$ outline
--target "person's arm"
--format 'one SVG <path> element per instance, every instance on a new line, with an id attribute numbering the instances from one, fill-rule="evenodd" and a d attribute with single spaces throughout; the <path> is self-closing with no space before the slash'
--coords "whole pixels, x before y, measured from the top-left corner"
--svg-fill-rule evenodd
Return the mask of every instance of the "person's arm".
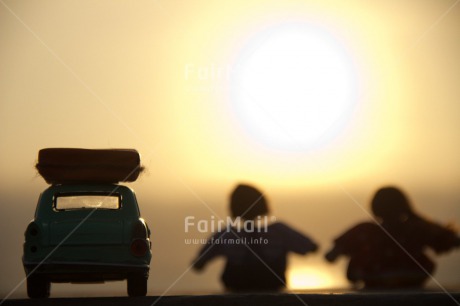
<path id="1" fill-rule="evenodd" d="M 340 252 L 339 248 L 336 246 L 334 246 L 330 251 L 325 254 L 325 258 L 327 261 L 332 263 L 333 262 L 340 256 L 342 252 Z"/>
<path id="2" fill-rule="evenodd" d="M 198 255 L 193 261 L 192 265 L 194 270 L 199 271 L 203 270 L 204 266 L 210 261 L 216 257 L 222 254 L 222 249 L 221 251 L 222 244 L 216 244 L 215 241 L 224 237 L 229 232 L 218 232 L 206 241 L 208 242 L 203 246 Z"/>
<path id="3" fill-rule="evenodd" d="M 211 252 L 213 245 L 207 243 L 200 251 L 198 255 L 194 260 L 192 265 L 194 270 L 199 271 L 203 270 L 204 267 L 208 261 L 215 257 L 215 252 Z"/>
<path id="4" fill-rule="evenodd" d="M 295 253 L 301 254 L 305 254 L 309 252 L 314 252 L 318 250 L 318 244 L 308 237 L 284 224 L 280 223 L 278 225 L 281 229 L 284 234 L 285 240 L 287 244 L 289 250 Z"/>
<path id="5" fill-rule="evenodd" d="M 340 236 L 334 240 L 334 245 L 332 249 L 328 251 L 325 255 L 325 259 L 330 262 L 334 262 L 338 257 L 342 255 L 346 255 L 350 256 L 353 252 L 360 248 L 363 243 L 366 244 L 368 241 L 370 233 L 377 231 L 381 231 L 379 230 L 376 224 L 365 222 L 366 223 L 361 223 L 349 229 L 344 233 Z"/>
<path id="6" fill-rule="evenodd" d="M 433 249 L 438 254 L 447 252 L 455 248 L 460 246 L 460 238 L 457 233 L 453 227 L 449 225 L 445 226 L 430 221 L 420 220 L 418 226 L 420 235 L 422 235 L 425 240 L 427 245 Z"/>

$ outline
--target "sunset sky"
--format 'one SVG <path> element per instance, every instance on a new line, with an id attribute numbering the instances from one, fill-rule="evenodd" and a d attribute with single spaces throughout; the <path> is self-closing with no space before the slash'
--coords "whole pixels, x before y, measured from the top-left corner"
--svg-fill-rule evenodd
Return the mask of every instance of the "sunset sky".
<path id="1" fill-rule="evenodd" d="M 369 219 L 368 206 L 374 192 L 383 185 L 397 185 L 407 192 L 418 211 L 437 222 L 460 224 L 460 4 L 455 0 L 295 1 L 154 0 L 148 1 L 24 1 L 0 0 L 0 231 L 1 259 L 0 297 L 25 297 L 24 271 L 21 264 L 23 233 L 34 212 L 38 195 L 48 186 L 34 168 L 39 149 L 49 147 L 112 148 L 135 148 L 141 153 L 146 172 L 130 186 L 136 191 L 142 214 L 152 229 L 153 253 L 148 294 L 173 294 L 223 291 L 218 279 L 224 261 L 213 262 L 201 275 L 187 269 L 201 246 L 184 244 L 184 238 L 207 238 L 206 233 L 184 233 L 184 218 L 191 215 L 206 219 L 227 216 L 228 195 L 238 181 L 254 184 L 266 193 L 275 216 L 317 240 L 322 247 L 316 255 L 290 257 L 289 285 L 290 289 L 347 288 L 343 260 L 331 266 L 321 258 L 334 238 L 356 222 Z M 125 282 L 101 285 L 53 285 L 52 296 L 125 295 Z M 439 257 L 435 280 L 445 287 L 460 287 L 460 250 Z"/>

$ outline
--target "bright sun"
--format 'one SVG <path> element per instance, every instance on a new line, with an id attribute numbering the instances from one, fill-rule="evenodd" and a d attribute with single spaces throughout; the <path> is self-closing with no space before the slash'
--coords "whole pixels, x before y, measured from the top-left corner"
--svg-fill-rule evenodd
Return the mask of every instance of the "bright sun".
<path id="1" fill-rule="evenodd" d="M 338 41 L 325 31 L 303 25 L 280 27 L 261 33 L 247 45 L 239 57 L 237 65 L 233 72 L 232 99 L 237 116 L 247 131 L 259 140 L 270 146 L 285 150 L 306 150 L 328 142 L 337 135 L 351 117 L 356 99 L 356 79 L 352 61 Z"/>

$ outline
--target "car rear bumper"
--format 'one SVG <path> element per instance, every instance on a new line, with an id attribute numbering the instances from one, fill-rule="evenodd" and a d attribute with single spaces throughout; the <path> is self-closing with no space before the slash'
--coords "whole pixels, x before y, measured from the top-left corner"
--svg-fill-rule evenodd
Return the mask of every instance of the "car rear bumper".
<path id="1" fill-rule="evenodd" d="M 24 262 L 24 268 L 27 275 L 32 274 L 43 277 L 52 282 L 101 282 L 113 280 L 123 280 L 132 275 L 142 275 L 148 278 L 149 272 L 149 265 L 110 264 L 88 263 L 34 263 Z"/>

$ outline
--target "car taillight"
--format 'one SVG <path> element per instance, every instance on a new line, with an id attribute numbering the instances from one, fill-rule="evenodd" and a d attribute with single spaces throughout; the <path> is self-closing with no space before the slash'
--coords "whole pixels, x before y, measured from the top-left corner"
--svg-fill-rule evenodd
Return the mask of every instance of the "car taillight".
<path id="1" fill-rule="evenodd" d="M 26 238 L 33 239 L 39 236 L 40 232 L 39 228 L 36 223 L 32 222 L 31 222 L 27 228 L 25 234 Z"/>
<path id="2" fill-rule="evenodd" d="M 148 237 L 147 229 L 145 223 L 140 220 L 138 220 L 134 225 L 133 227 L 132 236 L 133 239 L 139 238 L 142 239 L 147 239 Z"/>
<path id="3" fill-rule="evenodd" d="M 136 239 L 131 243 L 130 250 L 131 248 L 131 253 L 135 256 L 140 257 L 145 256 L 149 248 L 147 241 L 140 239 Z"/>

